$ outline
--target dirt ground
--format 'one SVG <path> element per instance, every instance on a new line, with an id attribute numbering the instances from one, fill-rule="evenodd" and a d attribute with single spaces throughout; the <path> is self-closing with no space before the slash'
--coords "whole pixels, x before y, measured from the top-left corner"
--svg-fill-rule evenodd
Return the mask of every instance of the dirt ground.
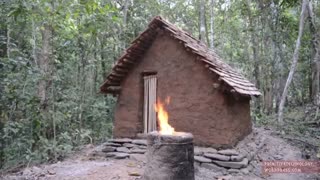
<path id="1" fill-rule="evenodd" d="M 146 158 L 144 154 L 139 154 L 132 156 L 128 159 L 124 159 L 120 160 L 103 158 L 99 156 L 92 156 L 92 152 L 100 148 L 99 146 L 88 145 L 79 152 L 64 160 L 64 161 L 53 164 L 42 165 L 37 167 L 28 167 L 15 174 L 10 174 L 0 178 L 6 180 L 129 180 L 142 179 L 141 175 L 143 174 Z M 253 132 L 242 141 L 234 148 L 240 152 L 252 157 L 250 164 L 248 167 L 250 171 L 246 173 L 225 173 L 213 171 L 199 166 L 195 166 L 195 170 L 196 180 L 218 179 L 235 180 L 267 179 L 274 180 L 320 180 L 320 174 L 305 174 L 301 173 L 289 174 L 278 174 L 264 175 L 261 171 L 261 161 L 268 160 L 303 160 L 301 149 L 291 145 L 280 137 L 276 136 L 274 132 L 261 128 L 254 128 Z"/>

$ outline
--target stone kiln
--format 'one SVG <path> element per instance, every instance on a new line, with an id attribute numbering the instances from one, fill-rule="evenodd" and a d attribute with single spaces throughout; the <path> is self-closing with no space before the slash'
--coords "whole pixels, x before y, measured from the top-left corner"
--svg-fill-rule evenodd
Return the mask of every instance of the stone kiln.
<path id="1" fill-rule="evenodd" d="M 188 133 L 179 132 L 175 132 L 171 135 L 164 135 L 156 131 L 155 131 L 148 134 L 147 139 L 147 163 L 144 175 L 144 180 L 174 180 L 178 179 L 185 180 L 194 180 L 194 157 L 193 138 L 192 134 Z"/>

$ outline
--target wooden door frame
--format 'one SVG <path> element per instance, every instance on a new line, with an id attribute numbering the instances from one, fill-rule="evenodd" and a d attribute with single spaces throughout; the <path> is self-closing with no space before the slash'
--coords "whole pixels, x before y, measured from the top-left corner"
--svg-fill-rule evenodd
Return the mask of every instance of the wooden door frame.
<path id="1" fill-rule="evenodd" d="M 145 134 L 149 133 L 149 132 L 157 129 L 157 122 L 156 113 L 154 110 L 154 109 L 153 105 L 146 105 L 146 103 L 149 103 L 150 97 L 149 93 L 148 95 L 148 99 L 146 99 L 146 92 L 150 93 L 149 92 L 151 91 L 147 88 L 153 88 L 152 92 L 153 91 L 155 91 L 155 93 L 154 97 L 152 97 L 151 101 L 153 101 L 155 103 L 157 100 L 157 72 L 155 71 L 143 71 L 142 75 L 143 85 L 143 91 L 142 95 L 143 99 L 142 111 L 143 116 L 142 120 L 143 128 L 143 133 Z M 154 84 L 149 84 L 147 85 L 148 82 L 145 80 L 148 78 L 152 78 L 153 75 L 155 78 Z M 151 115 L 150 115 L 149 111 L 153 111 Z M 152 82 L 150 79 L 149 83 Z M 150 125 L 150 121 L 152 121 L 151 123 Z M 147 119 L 145 118 L 148 117 Z"/>

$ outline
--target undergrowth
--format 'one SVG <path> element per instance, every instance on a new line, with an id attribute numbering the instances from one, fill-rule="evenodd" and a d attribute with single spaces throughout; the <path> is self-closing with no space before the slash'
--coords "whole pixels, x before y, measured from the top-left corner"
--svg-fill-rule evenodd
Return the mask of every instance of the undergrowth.
<path id="1" fill-rule="evenodd" d="M 268 115 L 264 114 L 260 114 L 259 116 L 254 116 L 254 124 L 259 127 L 264 127 L 272 129 L 277 133 L 274 133 L 289 141 L 295 145 L 299 147 L 304 151 L 307 151 L 315 157 L 313 158 L 320 158 L 320 116 L 317 112 L 317 107 L 312 105 L 307 105 L 305 106 L 291 107 L 286 110 L 284 114 L 284 122 L 280 124 L 277 120 L 277 114 Z"/>

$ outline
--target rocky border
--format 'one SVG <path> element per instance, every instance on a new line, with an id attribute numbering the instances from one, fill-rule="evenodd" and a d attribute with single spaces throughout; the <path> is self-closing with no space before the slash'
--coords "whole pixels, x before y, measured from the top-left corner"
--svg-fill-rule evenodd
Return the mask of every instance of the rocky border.
<path id="1" fill-rule="evenodd" d="M 199 166 L 207 169 L 221 172 L 224 174 L 229 174 L 227 173 L 236 174 L 240 173 L 243 174 L 248 174 L 254 168 L 249 164 L 252 158 L 250 154 L 244 154 L 234 149 L 218 150 L 208 147 L 202 147 L 194 146 L 194 156 L 195 168 L 199 167 Z M 145 162 L 144 154 L 147 152 L 147 141 L 144 139 L 136 139 L 122 138 L 118 139 L 111 139 L 102 145 L 101 149 L 93 152 L 92 156 L 101 156 L 106 158 L 119 159 L 131 158 Z"/>
<path id="2" fill-rule="evenodd" d="M 237 174 L 239 173 L 244 174 L 248 174 L 252 170 L 250 165 L 250 168 L 249 165 L 249 160 L 246 155 L 242 154 L 234 149 L 218 150 L 211 148 L 200 147 L 195 147 L 194 150 L 195 157 L 194 155 L 195 168 L 199 167 L 199 166 L 207 169 L 219 172 L 221 172 L 224 174 Z"/>
<path id="3" fill-rule="evenodd" d="M 107 143 L 102 144 L 102 148 L 93 152 L 91 156 L 103 156 L 107 158 L 122 159 L 133 157 L 138 154 L 145 154 L 147 150 L 147 141 L 143 139 L 135 139 L 135 140 L 127 138 L 124 138 L 120 139 L 111 139 L 106 142 Z"/>

